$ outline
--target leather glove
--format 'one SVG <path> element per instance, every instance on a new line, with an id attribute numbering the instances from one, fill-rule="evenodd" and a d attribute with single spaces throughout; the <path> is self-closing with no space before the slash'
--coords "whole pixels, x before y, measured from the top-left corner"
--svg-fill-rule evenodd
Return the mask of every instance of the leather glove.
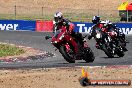
<path id="1" fill-rule="evenodd" d="M 92 37 L 93 36 L 88 36 L 89 41 Z"/>
<path id="2" fill-rule="evenodd" d="M 45 38 L 46 40 L 52 37 L 48 36 L 45 36 Z"/>

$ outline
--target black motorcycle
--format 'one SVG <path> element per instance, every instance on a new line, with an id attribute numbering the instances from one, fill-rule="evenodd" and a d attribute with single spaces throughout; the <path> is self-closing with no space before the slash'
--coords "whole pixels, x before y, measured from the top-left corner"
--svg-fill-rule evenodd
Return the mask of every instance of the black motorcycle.
<path id="1" fill-rule="evenodd" d="M 96 33 L 94 37 L 98 45 L 99 45 L 98 48 L 99 49 L 103 50 L 107 56 L 111 58 L 115 56 L 113 55 L 118 55 L 119 57 L 123 57 L 124 55 L 124 51 L 123 50 L 121 41 L 120 41 L 118 37 L 117 39 L 117 33 L 114 31 L 106 32 L 105 30 L 99 29 L 95 31 L 97 32 Z"/>

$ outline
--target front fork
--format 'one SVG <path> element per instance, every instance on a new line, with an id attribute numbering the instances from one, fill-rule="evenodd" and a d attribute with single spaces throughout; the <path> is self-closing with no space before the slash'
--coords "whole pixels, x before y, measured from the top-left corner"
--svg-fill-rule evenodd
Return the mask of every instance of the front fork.
<path id="1" fill-rule="evenodd" d="M 67 35 L 66 39 L 74 48 L 74 52 L 77 53 L 78 51 L 78 45 L 73 38 L 72 38 L 68 36 Z M 67 49 L 69 44 L 67 43 L 66 43 L 66 44 Z M 67 44 L 68 44 L 68 45 L 67 46 Z"/>

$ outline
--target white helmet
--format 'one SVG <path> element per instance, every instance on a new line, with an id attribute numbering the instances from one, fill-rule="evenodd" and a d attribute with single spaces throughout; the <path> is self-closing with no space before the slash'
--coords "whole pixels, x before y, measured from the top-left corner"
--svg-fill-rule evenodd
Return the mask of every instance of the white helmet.
<path id="1" fill-rule="evenodd" d="M 111 24 L 113 23 L 109 20 L 104 20 L 106 21 L 101 21 L 100 23 L 105 24 L 108 25 L 106 24 Z"/>
<path id="2" fill-rule="evenodd" d="M 63 14 L 60 12 L 56 12 L 54 15 L 54 19 L 56 23 L 57 21 L 57 23 L 62 21 L 63 17 Z"/>

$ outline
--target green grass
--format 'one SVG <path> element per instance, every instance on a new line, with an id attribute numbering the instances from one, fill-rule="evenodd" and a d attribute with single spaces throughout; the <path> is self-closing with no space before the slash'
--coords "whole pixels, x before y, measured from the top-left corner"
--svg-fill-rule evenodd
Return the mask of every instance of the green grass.
<path id="1" fill-rule="evenodd" d="M 19 55 L 25 53 L 25 51 L 23 49 L 16 47 L 12 45 L 4 44 L 0 44 L 0 57 L 6 56 L 10 56 Z"/>
<path id="2" fill-rule="evenodd" d="M 31 15 L 27 14 L 29 15 L 23 14 L 17 14 L 16 16 L 13 14 L 0 14 L 0 19 L 3 20 L 15 20 L 13 19 L 22 20 L 53 20 L 53 15 L 52 14 L 46 15 L 41 16 L 43 15 L 35 15 L 29 14 Z M 64 13 L 64 17 L 67 18 L 73 22 L 91 22 L 92 16 L 93 15 L 85 14 L 87 13 L 83 14 L 82 13 L 80 14 L 68 13 Z M 114 17 L 106 16 L 108 17 L 104 16 L 101 16 L 101 19 L 108 19 L 112 21 L 112 22 L 116 22 L 120 21 L 120 17 Z"/>

